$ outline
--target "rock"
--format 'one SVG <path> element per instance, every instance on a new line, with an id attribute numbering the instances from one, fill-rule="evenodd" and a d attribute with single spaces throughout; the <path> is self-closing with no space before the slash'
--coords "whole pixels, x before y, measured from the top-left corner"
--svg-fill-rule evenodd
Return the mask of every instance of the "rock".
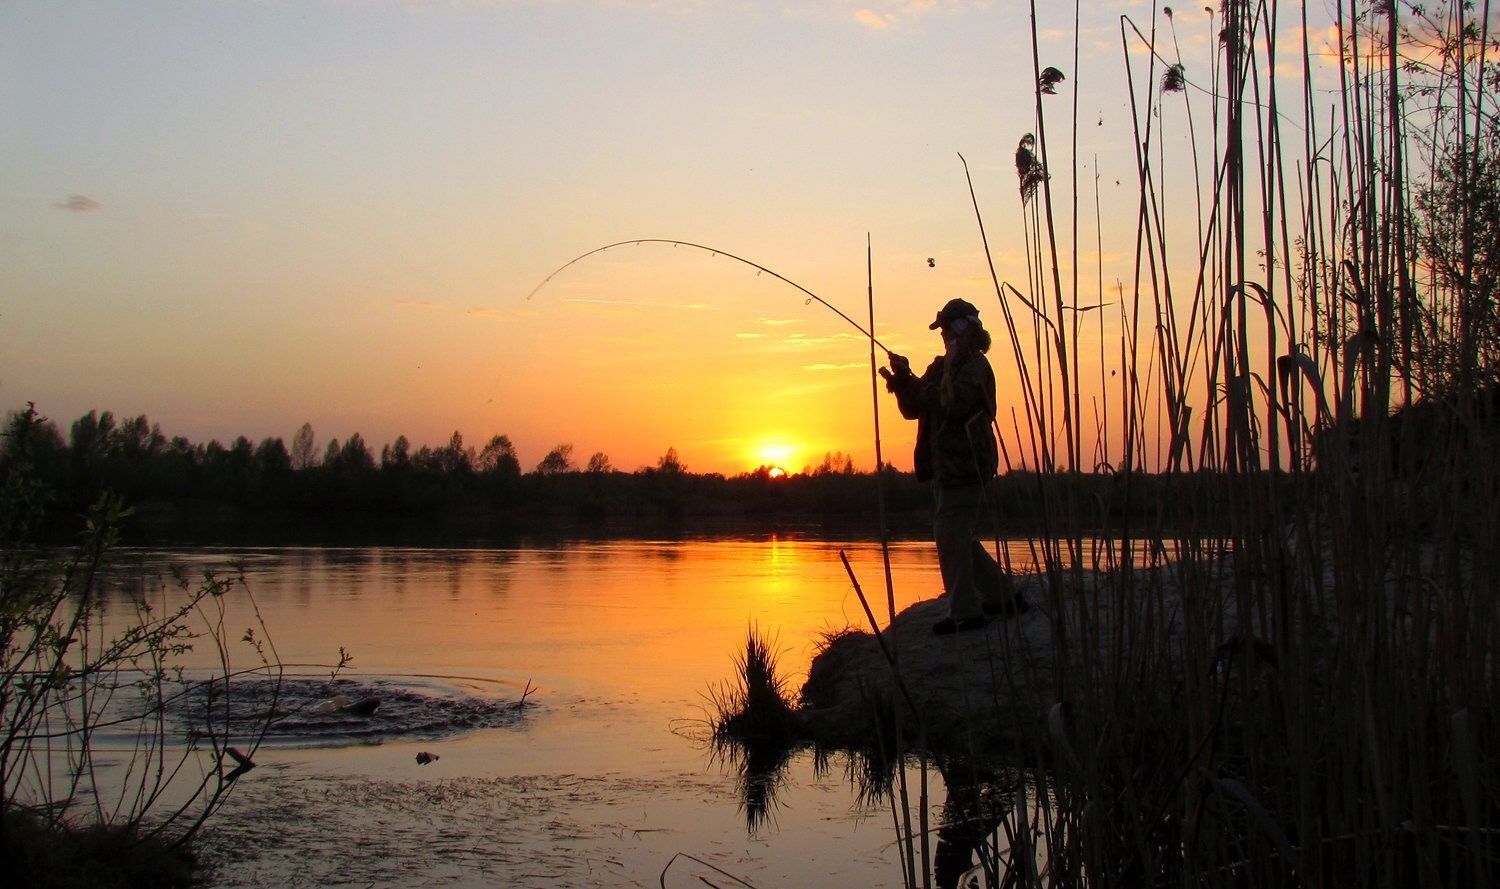
<path id="1" fill-rule="evenodd" d="M 857 748 L 870 742 L 876 706 L 885 714 L 897 702 L 908 701 L 902 725 L 909 745 L 925 745 L 929 751 L 981 756 L 1009 752 L 1046 735 L 1049 715 L 1063 696 L 1054 675 L 1058 662 L 1109 664 L 1105 649 L 1118 639 L 1129 651 L 1143 629 L 1162 670 L 1179 672 L 1182 611 L 1173 574 L 1137 572 L 1133 575 L 1084 573 L 1050 578 L 1033 575 L 1017 575 L 1012 581 L 1031 607 L 1022 615 L 990 619 L 984 628 L 942 636 L 932 633 L 932 625 L 947 615 L 946 598 L 929 599 L 906 608 L 881 634 L 885 647 L 871 632 L 853 631 L 834 639 L 811 663 L 798 714 L 815 742 L 834 748 Z M 1218 630 L 1231 639 L 1235 624 L 1224 599 L 1194 602 L 1195 609 L 1220 613 Z M 1057 628 L 1067 627 L 1069 650 L 1057 650 Z M 1119 620 L 1125 620 L 1124 634 L 1114 633 Z M 1049 583 L 1064 591 L 1055 594 Z"/>
<path id="2" fill-rule="evenodd" d="M 887 705 L 907 699 L 921 716 L 930 746 L 972 734 L 981 749 L 1005 747 L 1019 740 L 1019 727 L 1037 722 L 1026 706 L 1013 700 L 1006 679 L 1007 668 L 1021 658 L 1030 665 L 1050 658 L 1050 635 L 1047 618 L 1037 607 L 1017 617 L 990 620 L 984 628 L 938 637 L 931 626 L 947 615 L 947 601 L 941 598 L 917 603 L 900 614 L 882 633 L 888 655 L 872 633 L 854 631 L 836 639 L 814 659 L 802 692 L 801 716 L 817 741 L 836 747 L 858 745 L 869 740 L 873 704 Z M 918 741 L 918 727 L 908 718 L 907 735 L 912 742 Z M 902 677 L 898 683 L 892 657 Z"/>

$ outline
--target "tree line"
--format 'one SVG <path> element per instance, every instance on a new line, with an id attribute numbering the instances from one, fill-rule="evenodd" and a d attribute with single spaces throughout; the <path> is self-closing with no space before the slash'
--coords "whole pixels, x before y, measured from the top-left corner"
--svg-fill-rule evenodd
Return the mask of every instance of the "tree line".
<path id="1" fill-rule="evenodd" d="M 849 455 L 830 452 L 815 466 L 784 476 L 768 465 L 735 476 L 691 472 L 672 447 L 652 465 L 627 472 L 616 469 L 602 451 L 579 463 L 568 443 L 554 447 L 530 470 L 522 468 L 510 438 L 495 434 L 482 446 L 467 445 L 458 431 L 444 445 L 412 447 L 404 435 L 376 451 L 357 433 L 319 447 L 312 426 L 304 423 L 288 445 L 279 437 L 200 443 L 167 434 L 143 415 L 118 421 L 111 412 L 90 411 L 70 424 L 67 434 L 29 405 L 9 414 L 0 443 L 0 479 L 14 479 L 20 467 L 47 496 L 47 534 L 57 539 L 77 532 L 89 507 L 105 494 L 119 497 L 132 511 L 126 536 L 138 542 L 352 543 L 396 539 L 432 544 L 550 533 L 649 534 L 798 531 L 875 536 L 884 528 L 891 535 L 922 537 L 930 533 L 931 492 L 911 474 L 886 465 L 878 472 L 858 469 Z M 1225 481 L 1216 473 L 1046 473 L 1010 471 L 992 486 L 999 530 L 1027 535 L 1057 520 L 1052 503 L 1124 533 L 1144 520 L 1209 530 L 1220 517 L 1212 506 Z"/>
<path id="2" fill-rule="evenodd" d="M 592 524 L 658 522 L 708 518 L 761 521 L 786 518 L 869 517 L 876 513 L 878 499 L 872 472 L 857 472 L 850 456 L 829 453 L 819 465 L 780 479 L 769 465 L 732 477 L 691 472 L 672 447 L 653 465 L 627 472 L 616 469 L 601 451 L 580 462 L 570 444 L 557 444 L 530 470 L 522 468 L 510 437 L 497 433 L 481 446 L 469 445 L 456 430 L 445 445 L 415 447 L 403 436 L 377 450 L 358 433 L 319 446 L 312 425 L 304 424 L 287 443 L 279 437 L 196 443 L 183 436 L 170 436 L 144 415 L 118 420 L 110 411 L 90 411 L 63 429 L 29 405 L 9 413 L 0 447 L 0 469 L 24 462 L 48 492 L 52 530 L 65 531 L 103 492 L 117 495 L 134 510 L 133 525 L 171 537 L 236 527 L 275 525 L 300 528 L 319 522 L 358 527 L 436 519 L 502 533 Z M 927 491 L 906 474 L 887 467 L 897 509 L 918 510 L 926 505 Z"/>

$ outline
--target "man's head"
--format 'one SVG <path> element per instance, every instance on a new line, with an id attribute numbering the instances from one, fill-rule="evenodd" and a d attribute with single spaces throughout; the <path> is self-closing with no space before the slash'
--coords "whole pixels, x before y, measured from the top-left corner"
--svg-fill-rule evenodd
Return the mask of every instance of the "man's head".
<path id="1" fill-rule="evenodd" d="M 965 324 L 959 326 L 978 325 L 978 309 L 967 301 L 960 298 L 955 298 L 946 303 L 938 313 L 933 323 L 928 328 L 933 330 L 950 328 L 956 321 L 963 320 Z"/>

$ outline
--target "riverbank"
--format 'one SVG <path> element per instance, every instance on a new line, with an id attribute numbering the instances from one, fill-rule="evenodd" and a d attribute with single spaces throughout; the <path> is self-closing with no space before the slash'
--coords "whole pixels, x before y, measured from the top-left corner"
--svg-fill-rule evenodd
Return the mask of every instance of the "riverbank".
<path id="1" fill-rule="evenodd" d="M 1322 884 L 1330 879 L 1406 885 L 1480 885 L 1500 854 L 1494 838 L 1492 782 L 1500 761 L 1480 740 L 1497 731 L 1491 661 L 1460 656 L 1486 647 L 1494 625 L 1473 618 L 1493 613 L 1489 549 L 1418 537 L 1380 548 L 1378 539 L 1331 529 L 1313 541 L 1297 535 L 1246 540 L 1235 553 L 1192 552 L 1148 569 L 1094 571 L 1061 567 L 1014 577 L 1031 610 L 966 632 L 938 637 L 930 629 L 947 611 L 942 599 L 915 602 L 877 633 L 864 630 L 837 635 L 815 657 L 792 718 L 803 744 L 862 763 L 872 789 L 904 796 L 912 764 L 933 769 L 949 788 L 971 786 L 966 806 L 982 814 L 952 816 L 978 830 L 969 847 L 992 869 L 1051 867 L 1105 886 L 1207 879 L 1257 869 L 1256 884 Z M 1416 793 L 1410 774 L 1430 777 Z"/>

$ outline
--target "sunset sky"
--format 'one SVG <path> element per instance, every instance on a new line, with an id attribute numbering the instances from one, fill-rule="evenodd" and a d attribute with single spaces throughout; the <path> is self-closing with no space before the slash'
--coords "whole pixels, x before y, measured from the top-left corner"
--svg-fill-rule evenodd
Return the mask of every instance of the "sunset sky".
<path id="1" fill-rule="evenodd" d="M 574 264 L 529 298 L 536 285 L 573 257 L 612 242 L 655 237 L 702 243 L 763 264 L 866 323 L 866 239 L 872 243 L 876 336 L 920 366 L 941 347 L 926 325 L 947 298 L 969 297 L 993 330 L 1000 318 L 959 153 L 969 161 L 1000 278 L 1024 282 L 1014 146 L 1033 127 L 1028 6 L 1017 2 L 716 2 L 712 0 L 261 0 L 105 2 L 19 0 L 0 6 L 0 407 L 13 410 L 30 401 L 64 428 L 90 408 L 150 417 L 169 437 L 286 439 L 310 421 L 321 444 L 357 432 L 376 449 L 404 433 L 415 446 L 509 435 L 528 470 L 555 444 L 570 443 L 579 462 L 603 451 L 617 469 L 636 470 L 675 448 L 690 471 L 737 473 L 771 462 L 797 470 L 837 450 L 869 469 L 874 447 L 868 343 L 854 327 L 784 282 L 705 251 L 651 244 L 617 247 Z M 1090 205 L 1097 161 L 1108 260 L 1127 255 L 1135 194 L 1119 15 L 1150 24 L 1149 4 L 1091 1 L 1083 13 L 1081 71 L 1072 64 L 1072 5 L 1042 3 L 1041 62 L 1064 70 L 1054 140 L 1066 148 L 1068 109 L 1079 90 L 1078 155 Z M 1182 53 L 1206 76 L 1211 17 L 1197 4 L 1174 16 Z M 914 429 L 881 397 L 885 458 L 908 469 Z M 997 349 L 993 363 L 1007 387 L 1011 360 Z M 1092 215 L 1083 234 L 1094 264 Z"/>

